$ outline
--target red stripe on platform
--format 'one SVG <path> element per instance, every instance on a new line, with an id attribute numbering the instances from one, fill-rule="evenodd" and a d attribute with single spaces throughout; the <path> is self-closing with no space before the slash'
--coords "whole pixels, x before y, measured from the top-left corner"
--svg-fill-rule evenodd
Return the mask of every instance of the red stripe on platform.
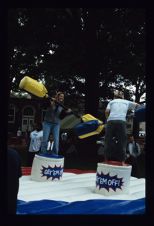
<path id="1" fill-rule="evenodd" d="M 87 170 L 73 169 L 64 169 L 64 172 L 75 173 L 75 174 L 90 173 L 94 173 L 97 171 L 93 170 Z M 22 173 L 23 177 L 25 175 L 30 175 L 31 173 L 31 167 L 22 167 Z"/>
<path id="2" fill-rule="evenodd" d="M 31 167 L 22 167 L 22 175 L 30 175 L 31 173 Z"/>
<path id="3" fill-rule="evenodd" d="M 87 170 L 73 169 L 64 169 L 64 172 L 75 173 L 76 174 L 89 173 L 94 173 L 97 171 L 93 170 Z"/>

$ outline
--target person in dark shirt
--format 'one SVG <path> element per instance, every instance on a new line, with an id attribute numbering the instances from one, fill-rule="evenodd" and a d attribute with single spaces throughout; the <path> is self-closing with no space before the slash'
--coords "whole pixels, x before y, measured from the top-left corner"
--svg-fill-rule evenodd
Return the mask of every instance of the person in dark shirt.
<path id="1" fill-rule="evenodd" d="M 125 162 L 128 164 L 132 165 L 132 170 L 131 175 L 135 177 L 138 177 L 138 174 L 140 170 L 139 165 L 139 158 L 138 158 L 141 154 L 141 149 L 139 143 L 136 142 L 133 135 L 131 133 L 128 137 L 128 141 L 126 151 L 126 158 Z"/>
<path id="2" fill-rule="evenodd" d="M 17 204 L 17 198 L 19 187 L 19 179 L 22 175 L 21 165 L 21 161 L 20 157 L 18 153 L 15 149 L 9 148 L 8 147 L 7 154 L 7 200 L 8 214 L 16 214 Z"/>
<path id="3" fill-rule="evenodd" d="M 136 158 L 141 154 L 141 150 L 140 146 L 135 140 L 133 135 L 129 135 L 128 140 L 126 151 L 127 157 L 128 159 L 131 155 L 132 156 L 135 158 Z"/>
<path id="4" fill-rule="evenodd" d="M 66 109 L 68 110 L 63 109 L 63 107 L 58 104 L 57 101 L 62 104 L 63 104 L 64 100 L 64 93 L 60 92 L 56 93 L 56 94 L 54 98 L 50 99 L 50 103 L 46 111 L 43 124 L 43 137 L 40 154 L 46 154 L 47 152 L 47 147 L 50 134 L 51 132 L 53 135 L 54 144 L 53 147 L 52 154 L 58 155 L 59 149 L 59 138 L 60 126 L 60 122 L 61 118 L 66 116 L 66 115 L 71 113 L 73 111 L 70 109 Z"/>

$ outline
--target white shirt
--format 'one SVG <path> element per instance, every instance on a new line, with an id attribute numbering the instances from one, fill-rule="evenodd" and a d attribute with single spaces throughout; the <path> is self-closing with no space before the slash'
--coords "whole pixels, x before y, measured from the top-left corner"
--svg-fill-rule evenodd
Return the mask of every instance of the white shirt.
<path id="1" fill-rule="evenodd" d="M 137 142 L 136 145 L 137 151 L 135 148 L 135 142 L 131 142 L 133 143 L 129 143 L 128 146 L 127 153 L 128 151 L 129 155 L 136 157 L 140 155 L 141 154 L 141 150 L 139 145 Z"/>
<path id="2" fill-rule="evenodd" d="M 34 130 L 34 132 L 33 130 L 30 134 L 30 139 L 31 139 L 30 141 L 29 152 L 38 152 L 40 149 L 43 136 L 43 130 L 39 131 Z"/>
<path id="3" fill-rule="evenodd" d="M 126 121 L 126 117 L 128 109 L 129 110 L 134 110 L 136 106 L 136 103 L 128 100 L 122 99 L 115 99 L 111 101 L 110 101 L 107 106 L 106 110 L 109 110 L 110 112 L 109 116 L 107 120 L 107 121 L 114 120 L 119 120 Z"/>
<path id="4" fill-rule="evenodd" d="M 54 142 L 52 142 L 48 141 L 47 150 L 52 151 Z"/>

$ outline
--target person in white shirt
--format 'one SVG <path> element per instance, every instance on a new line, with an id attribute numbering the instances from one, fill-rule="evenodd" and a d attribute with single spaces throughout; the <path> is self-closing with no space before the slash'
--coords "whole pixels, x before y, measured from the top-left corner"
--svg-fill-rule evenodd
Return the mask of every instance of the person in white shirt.
<path id="1" fill-rule="evenodd" d="M 105 144 L 104 148 L 105 160 L 108 161 L 117 161 L 122 163 L 123 164 L 125 160 L 126 156 L 127 135 L 126 124 L 126 119 L 127 111 L 130 110 L 134 110 L 138 104 L 134 102 L 127 100 L 124 99 L 124 95 L 122 91 L 120 91 L 116 90 L 115 92 L 114 90 L 114 99 L 108 103 L 105 113 L 107 120 L 107 124 L 105 130 Z"/>
<path id="2" fill-rule="evenodd" d="M 41 125 L 41 123 L 37 123 L 35 124 L 34 125 L 34 129 L 30 134 L 30 142 L 28 152 L 28 165 L 31 166 L 33 161 L 33 159 L 36 153 L 38 153 L 40 150 L 43 137 L 42 123 Z"/>
<path id="3" fill-rule="evenodd" d="M 53 150 L 54 141 L 53 136 L 54 135 L 50 134 L 48 143 L 47 148 L 48 151 L 50 152 L 54 151 Z"/>

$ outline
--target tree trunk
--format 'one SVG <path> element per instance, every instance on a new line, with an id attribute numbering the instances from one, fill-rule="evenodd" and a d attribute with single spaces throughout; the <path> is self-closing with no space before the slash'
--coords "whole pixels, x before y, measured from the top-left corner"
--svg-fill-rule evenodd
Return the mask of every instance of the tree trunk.
<path id="1" fill-rule="evenodd" d="M 135 120 L 133 120 L 133 135 L 135 139 L 139 137 L 139 122 L 138 122 Z"/>
<path id="2" fill-rule="evenodd" d="M 85 113 L 87 113 L 92 114 L 92 115 L 97 117 L 99 104 L 98 87 L 98 82 L 96 72 L 92 70 L 92 69 L 90 66 L 91 72 L 89 69 L 88 74 L 86 78 L 86 85 L 85 102 Z"/>
<path id="3" fill-rule="evenodd" d="M 93 114 L 91 115 L 97 116 L 99 104 L 99 91 L 98 70 L 99 70 L 97 67 L 98 61 L 97 63 L 98 55 L 97 46 L 96 27 L 96 11 L 94 10 L 90 10 L 87 12 L 89 12 L 86 26 L 85 31 L 84 41 L 85 45 L 86 55 L 85 63 L 86 73 L 85 92 L 85 112 L 88 113 Z"/>

